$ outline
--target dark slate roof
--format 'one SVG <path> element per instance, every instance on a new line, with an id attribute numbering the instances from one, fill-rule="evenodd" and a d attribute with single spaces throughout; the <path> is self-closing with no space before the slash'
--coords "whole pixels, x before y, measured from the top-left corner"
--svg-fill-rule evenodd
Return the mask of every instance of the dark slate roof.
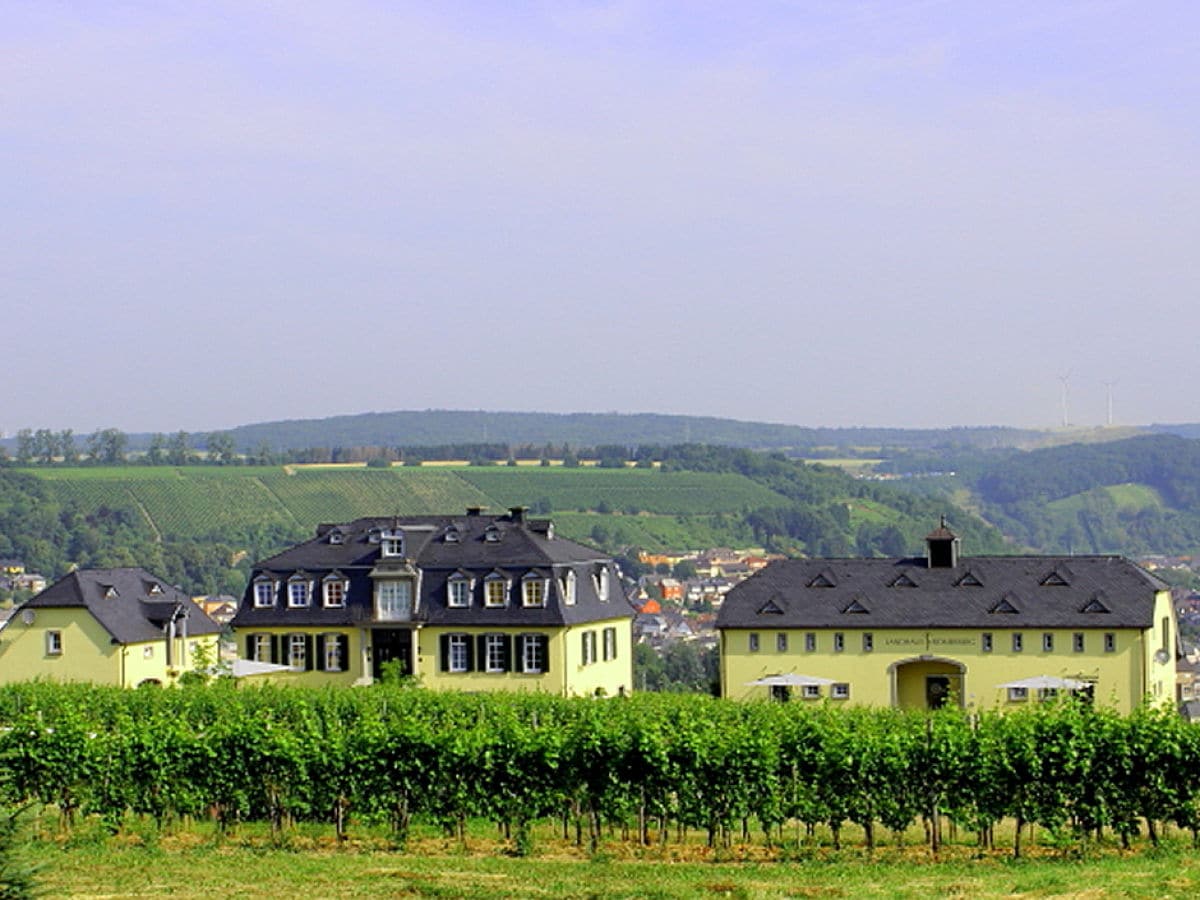
<path id="1" fill-rule="evenodd" d="M 1149 628 L 1153 622 L 1155 594 L 1169 586 L 1129 560 L 1114 556 L 1033 557 L 1029 556 L 993 557 L 961 557 L 955 567 L 928 568 L 924 558 L 892 559 L 808 559 L 775 561 L 728 592 L 718 615 L 717 628 L 972 628 L 983 629 L 1048 628 Z"/>
<path id="2" fill-rule="evenodd" d="M 550 627 L 633 615 L 635 611 L 624 596 L 616 567 L 606 554 L 555 535 L 550 521 L 511 514 L 489 515 L 369 517 L 342 524 L 319 526 L 317 536 L 256 564 L 244 600 L 232 623 L 236 629 L 257 626 L 364 625 L 374 620 L 371 572 L 407 564 L 420 572 L 418 604 L 413 622 L 442 625 L 526 627 Z M 282 595 L 274 608 L 255 608 L 253 597 L 254 578 L 264 574 L 283 581 L 301 570 L 316 581 L 336 570 L 351 582 L 344 608 L 323 609 L 318 595 L 308 608 L 289 609 Z M 508 607 L 485 608 L 480 600 L 478 583 L 495 571 L 513 581 Z M 471 606 L 453 609 L 446 605 L 448 580 L 466 574 L 478 581 Z M 550 578 L 545 607 L 527 608 L 521 605 L 520 580 L 525 576 Z M 380 543 L 371 541 L 372 531 L 397 529 L 404 535 L 404 552 L 401 558 L 382 558 Z M 570 570 L 576 572 L 576 604 L 565 604 L 560 577 Z M 609 600 L 600 600 L 595 576 L 602 568 L 609 572 Z"/>
<path id="3" fill-rule="evenodd" d="M 21 608 L 86 608 L 117 643 L 126 644 L 162 639 L 166 623 L 178 611 L 187 616 L 188 635 L 218 634 L 220 626 L 206 615 L 188 595 L 141 568 L 78 569 L 62 578 L 23 604 Z"/>

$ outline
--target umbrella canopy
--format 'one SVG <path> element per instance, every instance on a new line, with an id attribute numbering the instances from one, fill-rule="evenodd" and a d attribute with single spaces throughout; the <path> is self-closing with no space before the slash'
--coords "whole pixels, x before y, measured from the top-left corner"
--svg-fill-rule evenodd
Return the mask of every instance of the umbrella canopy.
<path id="1" fill-rule="evenodd" d="M 793 687 L 830 685 L 835 683 L 834 679 L 791 673 L 775 675 L 769 675 L 746 684 L 750 686 L 784 686 Z"/>
<path id="2" fill-rule="evenodd" d="M 1000 688 L 1050 689 L 1077 690 L 1087 687 L 1087 682 L 1074 679 L 1045 675 L 1038 675 L 1003 683 L 996 686 Z"/>

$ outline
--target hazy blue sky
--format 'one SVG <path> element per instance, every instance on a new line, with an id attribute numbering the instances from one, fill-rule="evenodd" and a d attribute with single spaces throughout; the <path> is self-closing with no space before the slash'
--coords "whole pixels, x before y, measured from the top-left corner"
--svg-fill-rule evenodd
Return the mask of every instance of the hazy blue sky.
<path id="1" fill-rule="evenodd" d="M 1200 3 L 1110 2 L 554 2 L 0 2 L 0 306 L 4 313 L 2 427 L 202 431 L 262 420 L 418 408 L 689 413 L 810 425 L 1059 425 L 1065 375 L 1073 424 L 1103 424 L 1110 381 L 1117 424 L 1200 421 Z"/>

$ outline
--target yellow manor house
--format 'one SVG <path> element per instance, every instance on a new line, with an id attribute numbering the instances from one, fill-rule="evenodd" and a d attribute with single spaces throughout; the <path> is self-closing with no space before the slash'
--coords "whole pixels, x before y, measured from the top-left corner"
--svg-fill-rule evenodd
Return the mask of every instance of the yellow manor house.
<path id="1" fill-rule="evenodd" d="M 948 702 L 975 707 L 1010 707 L 1072 691 L 1127 713 L 1145 699 L 1163 704 L 1174 700 L 1178 635 L 1167 585 L 1129 560 L 1115 556 L 960 556 L 960 539 L 943 524 L 926 538 L 926 557 L 891 559 L 806 559 L 777 561 L 732 589 L 718 614 L 722 696 L 738 699 L 804 699 L 911 708 L 936 708 Z"/>
<path id="2" fill-rule="evenodd" d="M 569 695 L 618 695 L 632 690 L 632 608 L 625 597 L 611 557 L 557 535 L 551 520 L 528 518 L 522 506 L 494 516 L 474 506 L 461 515 L 362 518 L 349 523 L 320 525 L 315 537 L 255 565 L 243 602 L 232 622 L 243 660 L 287 668 L 272 675 L 308 684 L 368 684 L 393 671 L 402 676 L 416 676 L 427 689 L 475 691 L 514 690 Z"/>

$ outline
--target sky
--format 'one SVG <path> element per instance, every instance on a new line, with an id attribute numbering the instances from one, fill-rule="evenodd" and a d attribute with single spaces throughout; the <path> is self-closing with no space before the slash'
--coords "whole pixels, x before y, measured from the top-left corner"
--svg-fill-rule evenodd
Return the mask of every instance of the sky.
<path id="1" fill-rule="evenodd" d="M 1113 0 L 710 2 L 246 2 L 0 2 L 0 312 L 4 313 L 0 428 L 202 432 L 262 421 L 424 408 L 567 412 L 663 412 L 818 426 L 909 427 L 1106 425 L 1129 425 L 1199 421 L 1200 251 L 1200 4 Z"/>

